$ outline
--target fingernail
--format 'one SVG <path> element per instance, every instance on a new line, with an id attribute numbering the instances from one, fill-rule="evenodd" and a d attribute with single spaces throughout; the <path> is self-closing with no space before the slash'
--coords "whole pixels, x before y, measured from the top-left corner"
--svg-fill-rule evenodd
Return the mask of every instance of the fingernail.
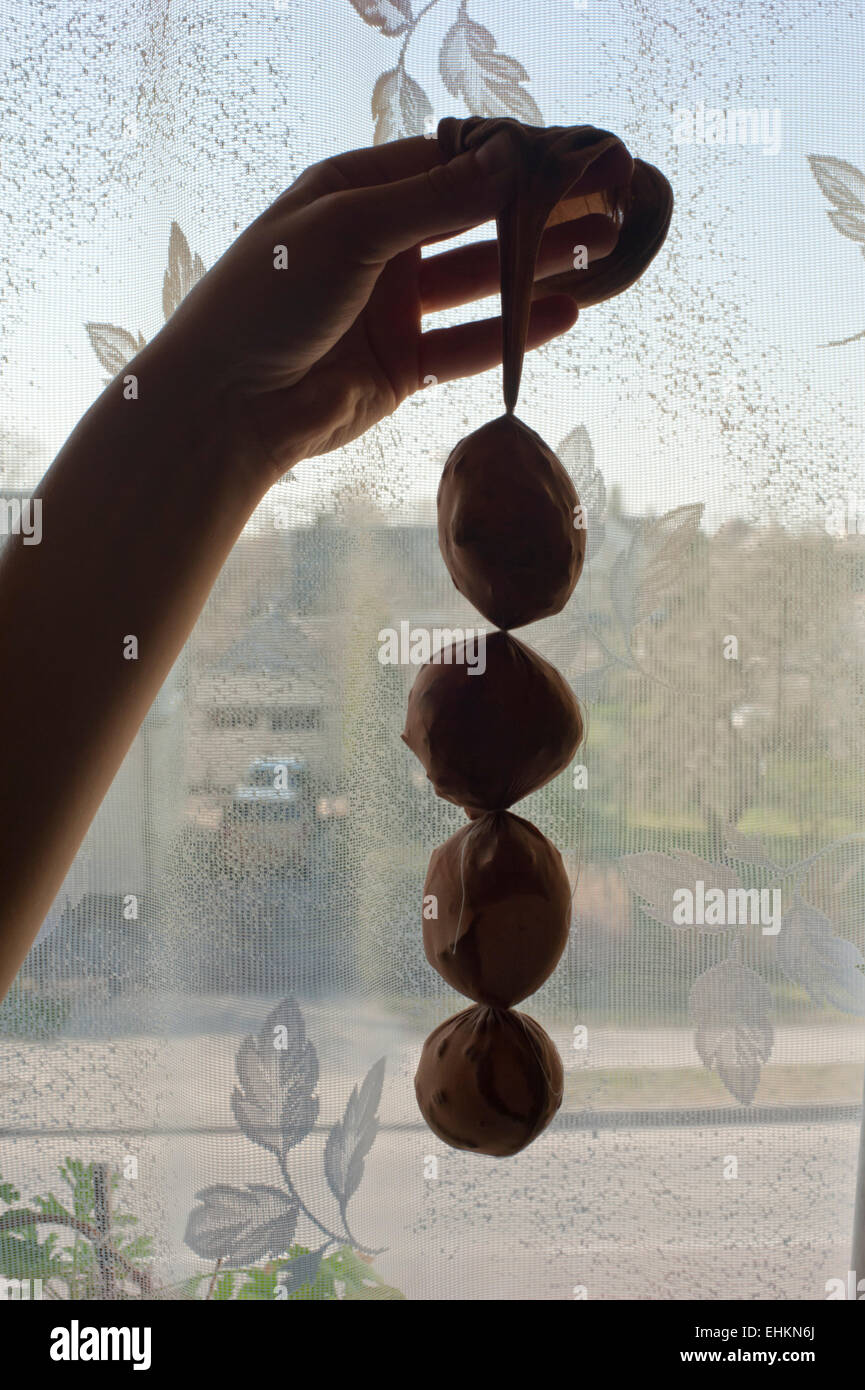
<path id="1" fill-rule="evenodd" d="M 515 142 L 506 130 L 502 130 L 478 148 L 476 156 L 476 160 L 479 167 L 486 176 L 490 176 L 511 167 L 515 163 L 516 149 Z"/>

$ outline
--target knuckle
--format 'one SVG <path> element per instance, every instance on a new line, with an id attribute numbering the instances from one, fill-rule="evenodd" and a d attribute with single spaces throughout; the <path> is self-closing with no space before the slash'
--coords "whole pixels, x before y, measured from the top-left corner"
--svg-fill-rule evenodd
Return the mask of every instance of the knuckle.
<path id="1" fill-rule="evenodd" d="M 460 179 L 451 162 L 432 166 L 427 172 L 427 180 L 435 195 L 444 198 L 448 198 L 456 194 L 460 186 Z"/>
<path id="2" fill-rule="evenodd" d="M 331 239 L 340 240 L 345 236 L 353 235 L 359 230 L 350 213 L 350 199 L 348 194 L 330 191 L 316 198 L 310 209 L 317 228 Z"/>
<path id="3" fill-rule="evenodd" d="M 340 169 L 336 158 L 332 156 L 316 162 L 307 168 L 301 178 L 306 178 L 308 187 L 322 196 L 332 193 L 346 190 L 350 186 L 346 177 Z"/>
<path id="4" fill-rule="evenodd" d="M 278 203 L 300 200 L 310 202 L 327 196 L 332 193 L 345 189 L 347 182 L 336 166 L 332 158 L 326 158 L 308 165 L 280 196 Z"/>
<path id="5" fill-rule="evenodd" d="M 319 200 L 319 205 L 324 204 L 326 218 L 330 226 L 332 235 L 362 258 L 375 256 L 380 238 L 380 218 L 377 214 L 375 200 L 363 188 L 332 193 Z"/>
<path id="6" fill-rule="evenodd" d="M 328 192 L 314 199 L 305 210 L 310 220 L 310 228 L 313 238 L 321 248 L 330 248 L 331 253 L 364 258 L 372 255 L 375 250 L 374 226 L 361 190 L 351 190 L 344 192 Z"/>

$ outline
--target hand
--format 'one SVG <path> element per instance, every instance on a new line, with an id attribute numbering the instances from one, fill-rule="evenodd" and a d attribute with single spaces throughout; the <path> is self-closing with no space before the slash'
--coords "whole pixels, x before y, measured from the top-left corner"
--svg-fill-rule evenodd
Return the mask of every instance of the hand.
<path id="1" fill-rule="evenodd" d="M 431 374 L 439 383 L 486 370 L 501 362 L 501 320 L 497 317 L 422 333 L 421 316 L 495 294 L 500 288 L 496 239 L 422 258 L 420 248 L 492 219 L 512 195 L 517 170 L 511 138 L 504 132 L 481 148 L 444 163 L 436 141 L 418 137 L 351 152 L 313 165 L 257 219 L 190 293 L 154 342 L 177 351 L 186 371 L 193 360 L 219 402 L 229 400 L 269 481 L 275 481 L 300 458 L 317 456 L 343 446 L 389 414 Z M 537 266 L 538 277 L 571 267 L 574 244 L 586 245 L 590 261 L 610 254 L 619 233 L 612 219 L 594 214 L 553 228 L 545 236 Z M 572 327 L 579 311 L 570 296 L 558 294 L 534 302 L 527 347 L 537 347 Z M 286 268 L 274 268 L 280 253 Z"/>

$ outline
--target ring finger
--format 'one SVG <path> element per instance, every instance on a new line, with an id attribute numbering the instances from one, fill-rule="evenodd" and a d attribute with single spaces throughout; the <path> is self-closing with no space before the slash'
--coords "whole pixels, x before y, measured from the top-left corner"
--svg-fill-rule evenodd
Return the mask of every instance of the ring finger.
<path id="1" fill-rule="evenodd" d="M 419 290 L 422 314 L 427 314 L 462 305 L 497 293 L 500 285 L 497 241 L 482 241 L 421 259 L 419 274 Z M 539 279 L 573 268 L 575 248 L 585 246 L 588 263 L 606 257 L 615 248 L 619 230 L 612 220 L 602 214 L 591 214 L 570 222 L 561 223 L 547 230 L 542 238 L 534 278 Z"/>

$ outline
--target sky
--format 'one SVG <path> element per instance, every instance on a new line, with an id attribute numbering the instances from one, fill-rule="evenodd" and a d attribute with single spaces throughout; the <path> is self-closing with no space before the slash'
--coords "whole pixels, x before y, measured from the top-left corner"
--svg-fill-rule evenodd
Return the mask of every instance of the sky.
<path id="1" fill-rule="evenodd" d="M 710 528 L 735 514 L 805 525 L 838 497 L 865 493 L 862 465 L 864 341 L 829 349 L 826 342 L 865 330 L 865 262 L 860 247 L 833 228 L 807 156 L 832 156 L 865 171 L 865 16 L 853 3 L 691 3 L 669 0 L 468 0 L 468 12 L 528 74 L 527 86 L 549 124 L 589 123 L 616 131 L 634 153 L 657 164 L 673 183 L 677 208 L 667 244 L 638 287 L 612 302 L 586 311 L 570 334 L 527 359 L 518 413 L 554 447 L 580 423 L 586 426 L 606 485 L 618 484 L 628 510 L 656 512 L 702 500 Z M 9 74 L 4 97 L 0 264 L 0 439 L 13 437 L 0 456 L 0 487 L 33 485 L 103 385 L 83 324 L 109 321 L 150 338 L 161 324 L 161 286 L 171 221 L 176 219 L 206 265 L 312 160 L 373 141 L 370 95 L 379 74 L 395 63 L 400 43 L 365 23 L 349 0 L 286 0 L 281 3 L 153 3 L 138 9 L 110 0 L 99 6 L 4 0 L 3 68 Z M 429 514 L 443 460 L 458 438 L 501 411 L 500 376 L 491 373 L 420 393 L 367 437 L 325 460 L 305 460 L 275 494 L 301 523 L 366 489 L 397 521 Z M 428 94 L 436 115 L 470 113 L 439 79 L 438 50 L 460 0 L 437 0 L 418 25 L 407 51 L 406 68 Z M 680 112 L 758 109 L 780 134 L 776 153 L 759 146 L 682 144 Z M 462 310 L 429 322 L 456 322 L 471 315 Z M 476 316 L 495 313 L 495 301 L 484 301 Z"/>

